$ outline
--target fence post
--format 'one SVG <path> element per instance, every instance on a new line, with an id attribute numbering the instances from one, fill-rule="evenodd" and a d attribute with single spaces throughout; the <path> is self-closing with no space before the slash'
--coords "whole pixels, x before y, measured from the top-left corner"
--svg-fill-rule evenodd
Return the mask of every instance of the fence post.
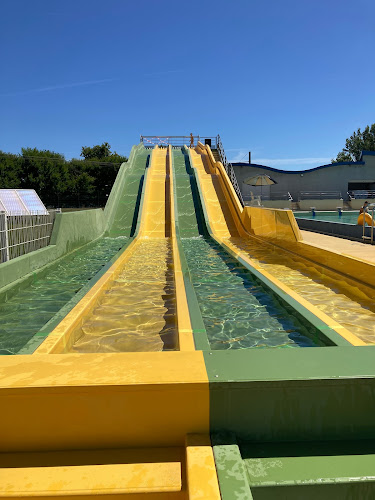
<path id="1" fill-rule="evenodd" d="M 3 256 L 4 262 L 9 261 L 9 242 L 8 233 L 7 216 L 6 212 L 0 212 L 0 228 L 3 227 L 4 229 L 3 234 L 4 232 L 4 239 L 3 237 L 4 243 L 4 249 L 3 247 L 4 252 Z"/>

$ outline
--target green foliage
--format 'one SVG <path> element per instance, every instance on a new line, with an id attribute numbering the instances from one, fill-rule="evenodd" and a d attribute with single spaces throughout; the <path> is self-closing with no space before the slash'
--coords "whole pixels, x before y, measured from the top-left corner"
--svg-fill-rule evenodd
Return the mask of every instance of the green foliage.
<path id="1" fill-rule="evenodd" d="M 105 143 L 91 147 L 82 147 L 81 154 L 80 156 L 84 157 L 86 160 L 95 159 L 100 159 L 111 156 L 111 150 L 110 152 L 111 147 L 106 141 Z"/>
<path id="2" fill-rule="evenodd" d="M 0 151 L 0 189 L 14 189 L 18 188 L 35 189 L 46 206 L 68 206 L 72 207 L 85 206 L 104 206 L 106 199 L 115 180 L 119 167 L 127 158 L 116 153 L 111 153 L 111 147 L 107 142 L 90 148 L 82 147 L 82 155 L 85 159 L 73 159 L 66 162 L 64 155 L 48 150 L 39 150 L 35 148 L 22 148 L 20 155 L 13 154 Z"/>
<path id="3" fill-rule="evenodd" d="M 370 126 L 366 126 L 366 127 L 362 132 L 360 128 L 349 137 L 346 141 L 345 147 L 343 149 L 332 162 L 356 161 L 360 160 L 362 151 L 375 151 L 375 123 Z"/>
<path id="4" fill-rule="evenodd" d="M 126 157 L 119 155 L 116 152 L 112 153 L 111 150 L 111 146 L 106 142 L 100 145 L 95 145 L 91 147 L 82 147 L 81 154 L 80 156 L 84 157 L 85 160 L 94 160 L 99 161 L 105 163 L 122 163 L 127 161 Z"/>

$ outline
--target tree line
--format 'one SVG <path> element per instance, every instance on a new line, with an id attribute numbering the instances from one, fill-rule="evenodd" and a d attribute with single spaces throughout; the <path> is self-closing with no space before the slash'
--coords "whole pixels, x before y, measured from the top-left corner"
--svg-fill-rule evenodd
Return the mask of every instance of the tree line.
<path id="1" fill-rule="evenodd" d="M 86 206 L 91 207 L 104 206 L 121 164 L 127 161 L 127 157 L 123 156 L 111 151 L 111 146 L 107 142 L 90 147 L 84 146 L 81 150 L 81 159 L 66 160 L 63 154 L 48 150 L 40 150 L 36 148 L 21 148 L 21 154 L 13 154 L 0 151 L 0 189 L 34 189 L 47 207 L 75 207 Z"/>

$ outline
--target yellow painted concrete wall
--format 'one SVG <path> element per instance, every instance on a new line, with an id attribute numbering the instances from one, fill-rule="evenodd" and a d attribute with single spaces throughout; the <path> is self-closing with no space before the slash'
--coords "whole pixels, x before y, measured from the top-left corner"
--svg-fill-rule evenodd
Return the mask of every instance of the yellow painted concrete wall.
<path id="1" fill-rule="evenodd" d="M 170 209 L 170 201 L 167 194 L 168 190 L 166 185 L 166 181 L 167 157 L 167 148 L 159 149 L 157 146 L 153 151 L 151 160 L 151 164 L 149 168 L 145 195 L 144 206 L 142 212 L 140 237 L 146 236 L 150 238 L 163 238 L 170 235 L 170 221 L 167 213 Z"/>
<path id="2" fill-rule="evenodd" d="M 286 209 L 291 209 L 292 207 L 291 202 L 288 200 L 263 200 L 261 205 L 267 208 Z"/>
<path id="3" fill-rule="evenodd" d="M 188 352 L 117 353 L 111 354 L 77 354 L 26 356 L 3 356 L 0 365 L 0 394 L 2 405 L 0 444 L 0 452 L 87 449 L 129 447 L 184 446 L 186 433 L 208 434 L 209 430 L 209 394 L 208 379 L 202 351 Z"/>
<path id="4" fill-rule="evenodd" d="M 261 207 L 242 207 L 231 182 L 221 162 L 216 162 L 209 147 L 199 143 L 195 151 L 191 151 L 192 159 L 200 180 L 212 230 L 220 237 L 242 236 L 247 237 L 251 234 L 267 239 L 282 241 L 289 240 L 294 242 L 302 240 L 302 238 L 293 214 L 290 210 L 268 209 Z"/>
<path id="5" fill-rule="evenodd" d="M 244 207 L 242 219 L 245 227 L 249 232 L 251 234 L 267 239 L 279 241 L 288 241 L 293 242 L 302 241 L 302 236 L 298 227 L 297 223 L 291 210 L 285 210 L 256 207 Z"/>

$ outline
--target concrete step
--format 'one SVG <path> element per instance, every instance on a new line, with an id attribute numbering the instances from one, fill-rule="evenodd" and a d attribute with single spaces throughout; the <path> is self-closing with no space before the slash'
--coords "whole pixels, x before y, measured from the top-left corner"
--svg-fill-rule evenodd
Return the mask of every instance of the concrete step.
<path id="1" fill-rule="evenodd" d="M 240 445 L 242 458 L 254 500 L 292 500 L 309 499 L 329 500 L 349 498 L 365 500 L 375 498 L 375 455 L 374 442 L 367 442 L 343 443 L 338 442 L 326 443 L 305 443 L 299 444 L 287 443 L 275 445 L 270 444 L 260 445 Z"/>
<path id="2" fill-rule="evenodd" d="M 129 498 L 182 499 L 186 498 L 186 491 L 183 490 L 182 473 L 184 461 L 184 448 L 164 448 L 166 449 L 102 450 L 60 452 L 18 453 L 2 454 L 0 473 L 0 499 L 69 497 L 82 498 L 94 496 L 96 500 L 116 496 Z"/>
<path id="3" fill-rule="evenodd" d="M 34 452 L 0 453 L 0 500 L 39 498 L 50 499 L 57 497 L 66 497 L 72 500 L 94 497 L 98 500 L 116 496 L 116 498 L 158 500 L 220 500 L 220 493 L 209 434 L 190 434 L 185 437 L 185 446 L 88 450 L 75 450 Z"/>

